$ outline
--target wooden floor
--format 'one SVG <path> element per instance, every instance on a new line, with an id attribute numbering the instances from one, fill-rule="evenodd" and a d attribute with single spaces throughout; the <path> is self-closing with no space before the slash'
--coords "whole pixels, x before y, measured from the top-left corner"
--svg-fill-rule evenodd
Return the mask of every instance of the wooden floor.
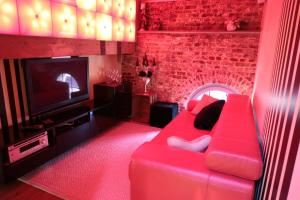
<path id="1" fill-rule="evenodd" d="M 3 200 L 59 200 L 61 199 L 57 197 L 41 190 L 29 185 L 17 180 L 11 183 L 4 185 L 0 185 L 0 199 Z"/>

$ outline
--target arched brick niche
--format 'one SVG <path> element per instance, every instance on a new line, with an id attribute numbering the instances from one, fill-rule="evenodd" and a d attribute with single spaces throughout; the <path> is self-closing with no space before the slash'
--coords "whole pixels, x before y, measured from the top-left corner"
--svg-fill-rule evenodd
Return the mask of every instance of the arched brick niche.
<path id="1" fill-rule="evenodd" d="M 190 95 L 189 100 L 192 99 L 201 99 L 204 94 L 214 97 L 218 99 L 222 99 L 226 100 L 229 93 L 230 94 L 238 94 L 238 92 L 232 88 L 226 85 L 218 84 L 207 84 L 203 86 L 202 86 L 197 89 Z M 221 95 L 219 95 L 215 93 L 218 92 L 223 94 Z M 224 97 L 223 95 L 224 93 Z"/>
<path id="2" fill-rule="evenodd" d="M 137 56 L 141 59 L 143 55 L 146 51 L 150 58 L 155 57 L 157 62 L 158 67 L 157 72 L 151 84 L 152 89 L 157 92 L 160 101 L 178 102 L 182 109 L 189 97 L 196 89 L 204 85 L 212 83 L 226 85 L 232 88 L 241 94 L 245 94 L 250 95 L 252 92 L 256 67 L 256 63 L 258 48 L 259 34 L 255 33 L 217 33 L 212 32 L 196 33 L 163 33 L 155 32 L 153 33 L 139 33 L 137 40 L 138 47 L 136 55 L 124 56 L 122 66 L 123 79 L 133 82 L 134 90 L 138 91 L 142 88 L 142 84 L 136 76 L 135 65 Z"/>

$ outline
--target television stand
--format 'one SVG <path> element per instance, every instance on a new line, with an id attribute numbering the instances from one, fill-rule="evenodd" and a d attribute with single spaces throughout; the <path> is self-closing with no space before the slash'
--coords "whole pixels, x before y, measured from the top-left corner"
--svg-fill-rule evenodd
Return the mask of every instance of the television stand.
<path id="1" fill-rule="evenodd" d="M 42 124 L 45 126 L 49 126 L 54 123 L 54 121 L 48 118 L 49 119 L 42 120 Z"/>
<path id="2" fill-rule="evenodd" d="M 82 142 L 91 137 L 90 128 L 90 111 L 89 107 L 80 107 L 80 108 L 62 113 L 62 114 L 49 118 L 55 122 L 51 126 L 55 137 L 55 141 L 56 151 L 58 155 L 66 151 Z"/>
<path id="3" fill-rule="evenodd" d="M 0 145 L 1 149 L 0 158 L 0 182 L 7 182 L 16 179 L 53 158 L 59 155 L 84 141 L 92 136 L 90 128 L 90 108 L 88 107 L 82 106 L 80 107 L 50 116 L 46 119 L 50 119 L 52 123 L 44 124 L 44 129 L 40 130 L 26 131 L 22 131 L 22 129 L 15 130 L 12 126 L 7 133 L 0 130 L 0 135 L 9 135 L 10 141 L 5 141 L 0 138 Z M 21 143 L 47 130 L 49 144 L 50 145 L 25 157 L 15 162 L 10 163 L 8 155 L 8 146 Z"/>

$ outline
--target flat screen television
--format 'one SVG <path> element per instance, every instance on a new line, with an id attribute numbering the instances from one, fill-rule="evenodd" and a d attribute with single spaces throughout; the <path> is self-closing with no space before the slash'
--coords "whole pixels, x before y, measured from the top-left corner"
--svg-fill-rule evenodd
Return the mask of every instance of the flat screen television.
<path id="1" fill-rule="evenodd" d="M 89 85 L 88 58 L 84 57 L 78 58 L 39 59 L 27 59 L 23 61 L 25 74 L 27 96 L 29 108 L 29 112 L 31 116 L 35 116 L 73 104 L 83 101 L 89 98 Z"/>

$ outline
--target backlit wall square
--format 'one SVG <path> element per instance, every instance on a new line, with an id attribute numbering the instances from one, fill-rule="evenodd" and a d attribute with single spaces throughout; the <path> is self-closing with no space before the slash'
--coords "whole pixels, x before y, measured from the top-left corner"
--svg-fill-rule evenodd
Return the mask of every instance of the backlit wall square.
<path id="1" fill-rule="evenodd" d="M 113 16 L 118 17 L 123 17 L 125 13 L 125 0 L 114 0 L 113 3 L 113 8 L 112 12 Z"/>
<path id="2" fill-rule="evenodd" d="M 97 0 L 97 12 L 99 12 L 107 14 L 111 14 L 112 10 L 112 8 L 113 0 Z"/>
<path id="3" fill-rule="evenodd" d="M 0 0 L 0 33 L 9 34 L 18 34 L 19 32 L 18 16 L 17 11 L 17 7 L 16 0 Z"/>
<path id="4" fill-rule="evenodd" d="M 120 41 L 124 40 L 125 32 L 125 23 L 123 19 L 118 18 L 114 18 L 113 21 L 113 38 L 111 38 L 115 41 Z"/>
<path id="5" fill-rule="evenodd" d="M 136 16 L 136 0 L 126 0 L 125 9 L 124 18 L 125 18 L 132 21 L 135 20 Z"/>
<path id="6" fill-rule="evenodd" d="M 51 36 L 52 32 L 52 26 L 51 9 L 51 5 L 49 0 L 23 0 L 18 2 L 18 6 L 20 23 L 20 33 L 23 35 L 46 36 Z"/>
<path id="7" fill-rule="evenodd" d="M 83 9 L 92 11 L 96 11 L 96 0 L 76 0 L 77 4 L 77 7 Z"/>
<path id="8" fill-rule="evenodd" d="M 101 40 L 108 41 L 112 40 L 112 16 L 106 14 L 98 13 L 96 15 L 96 28 L 97 40 Z"/>
<path id="9" fill-rule="evenodd" d="M 95 12 L 78 9 L 77 10 L 77 14 L 78 32 L 78 36 L 79 38 L 88 39 L 96 39 L 96 14 Z"/>
<path id="10" fill-rule="evenodd" d="M 124 41 L 130 42 L 134 42 L 135 40 L 136 33 L 135 32 L 135 22 L 126 22 L 125 25 L 125 32 Z"/>
<path id="11" fill-rule="evenodd" d="M 75 6 L 77 6 L 77 0 L 51 0 L 52 2 L 56 2 L 70 5 Z"/>
<path id="12" fill-rule="evenodd" d="M 64 37 L 73 38 L 77 37 L 77 24 L 76 7 L 71 6 L 66 4 L 56 3 L 52 3 L 52 10 L 53 30 L 53 36 L 58 37 Z"/>

